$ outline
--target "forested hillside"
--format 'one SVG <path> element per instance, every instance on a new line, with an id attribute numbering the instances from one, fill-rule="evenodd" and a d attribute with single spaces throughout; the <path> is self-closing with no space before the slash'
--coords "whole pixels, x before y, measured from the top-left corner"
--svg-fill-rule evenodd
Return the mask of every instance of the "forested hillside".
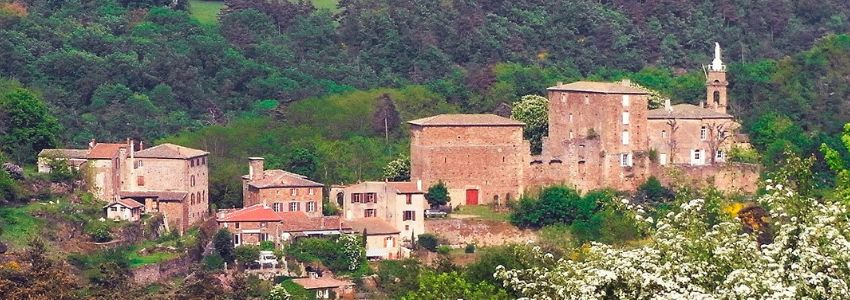
<path id="1" fill-rule="evenodd" d="M 269 156 L 271 166 L 294 169 L 326 183 L 381 178 L 380 166 L 407 152 L 404 120 L 442 112 L 509 112 L 509 105 L 525 94 L 541 94 L 554 82 L 582 79 L 612 80 L 627 78 L 680 102 L 697 102 L 704 97 L 704 79 L 700 65 L 708 62 L 712 42 L 721 42 L 730 71 L 732 112 L 741 118 L 764 162 L 773 162 L 788 145 L 799 153 L 812 153 L 823 141 L 834 145 L 842 123 L 849 121 L 850 65 L 849 6 L 842 0 L 806 1 L 592 1 L 586 0 L 526 1 L 402 1 L 340 0 L 336 10 L 317 9 L 309 2 L 227 0 L 217 22 L 203 25 L 186 12 L 191 3 L 149 0 L 96 0 L 92 1 L 0 0 L 0 75 L 27 88 L 62 126 L 39 146 L 3 150 L 16 161 L 32 161 L 35 151 L 46 146 L 83 146 L 89 139 L 120 140 L 129 137 L 156 140 L 163 138 L 213 151 L 212 195 L 230 205 L 237 203 L 239 191 L 234 178 L 244 172 L 243 159 L 249 155 Z M 370 122 L 378 113 L 399 115 L 387 129 Z M 10 132 L 10 124 L 0 124 L 0 132 Z"/>

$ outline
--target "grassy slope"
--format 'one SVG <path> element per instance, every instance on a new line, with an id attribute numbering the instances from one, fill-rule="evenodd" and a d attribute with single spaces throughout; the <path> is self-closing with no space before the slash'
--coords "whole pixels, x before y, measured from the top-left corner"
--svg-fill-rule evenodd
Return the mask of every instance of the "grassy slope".
<path id="1" fill-rule="evenodd" d="M 493 210 L 490 206 L 484 205 L 464 205 L 455 210 L 453 213 L 463 215 L 471 215 L 478 219 L 487 220 L 507 222 L 509 221 L 509 212 L 502 212 Z"/>
<path id="2" fill-rule="evenodd" d="M 206 25 L 214 25 L 218 23 L 218 14 L 224 5 L 224 3 L 220 1 L 213 1 L 191 0 L 190 3 L 190 12 L 192 16 L 198 20 L 201 24 Z"/>
<path id="3" fill-rule="evenodd" d="M 0 228 L 2 228 L 2 235 L 0 235 L 0 239 L 8 243 L 12 249 L 20 249 L 28 244 L 32 238 L 40 234 L 44 223 L 43 221 L 36 218 L 30 213 L 30 206 L 10 206 L 6 207 L 0 207 Z"/>
<path id="4" fill-rule="evenodd" d="M 225 4 L 221 1 L 190 0 L 190 14 L 202 24 L 207 25 L 216 25 L 218 22 L 218 14 L 224 5 Z M 335 12 L 337 9 L 338 0 L 312 0 L 313 5 L 318 9 L 328 9 Z"/>

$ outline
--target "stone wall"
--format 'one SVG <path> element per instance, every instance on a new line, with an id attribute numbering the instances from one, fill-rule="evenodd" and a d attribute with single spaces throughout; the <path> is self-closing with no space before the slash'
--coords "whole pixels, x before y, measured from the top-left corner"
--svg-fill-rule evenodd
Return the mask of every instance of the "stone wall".
<path id="1" fill-rule="evenodd" d="M 259 189 L 248 186 L 246 188 L 248 198 L 242 207 L 246 207 L 257 204 L 263 203 L 272 208 L 274 203 L 281 203 L 282 207 L 280 211 L 289 211 L 289 203 L 294 202 L 300 202 L 300 211 L 304 211 L 309 217 L 318 217 L 322 216 L 322 199 L 323 187 L 297 187 L 293 188 L 287 187 L 275 187 Z M 307 211 L 307 203 L 311 202 L 315 205 L 315 209 L 311 211 Z"/>
<path id="2" fill-rule="evenodd" d="M 145 266 L 132 270 L 132 278 L 134 282 L 139 285 L 144 285 L 156 282 L 176 275 L 188 273 L 194 262 L 190 255 L 187 254 L 175 259 L 156 264 Z"/>
<path id="3" fill-rule="evenodd" d="M 698 166 L 684 165 L 652 166 L 652 172 L 665 186 L 688 186 L 702 188 L 713 186 L 721 191 L 729 193 L 755 193 L 758 188 L 758 184 L 761 169 L 759 165 L 749 164 L 727 163 L 721 164 Z"/>
<path id="4" fill-rule="evenodd" d="M 466 190 L 477 190 L 479 204 L 486 204 L 510 198 L 516 198 L 523 190 L 523 173 L 530 145 L 522 139 L 522 126 L 429 126 L 425 127 L 413 125 L 411 131 L 411 179 L 422 179 L 426 188 L 442 180 L 452 192 L 452 205 L 456 206 L 466 204 Z"/>
<path id="5" fill-rule="evenodd" d="M 681 164 L 691 164 L 693 150 L 697 149 L 701 150 L 701 160 L 706 164 L 711 163 L 711 159 L 717 153 L 711 153 L 712 141 L 718 149 L 728 154 L 728 150 L 733 146 L 733 138 L 740 125 L 730 119 L 675 119 L 676 132 L 674 133 L 669 123 L 670 119 L 649 119 L 649 147 L 656 150 L 660 158 L 666 154 L 666 163 Z M 715 134 L 713 138 L 711 128 L 715 128 L 715 132 L 721 128 L 727 132 L 728 137 L 724 139 Z M 706 127 L 705 139 L 701 138 L 701 127 Z M 725 157 L 725 153 L 723 158 L 717 161 L 722 161 Z M 671 149 L 672 144 L 675 148 Z"/>
<path id="6" fill-rule="evenodd" d="M 495 246 L 516 243 L 525 243 L 529 241 L 536 241 L 537 237 L 534 231 L 528 230 L 522 230 L 512 225 L 505 222 L 471 219 L 436 219 L 425 221 L 425 228 L 426 232 L 432 233 L 446 240 L 449 245 L 454 246 L 461 247 L 467 244 L 475 244 L 480 247 L 483 246 Z"/>

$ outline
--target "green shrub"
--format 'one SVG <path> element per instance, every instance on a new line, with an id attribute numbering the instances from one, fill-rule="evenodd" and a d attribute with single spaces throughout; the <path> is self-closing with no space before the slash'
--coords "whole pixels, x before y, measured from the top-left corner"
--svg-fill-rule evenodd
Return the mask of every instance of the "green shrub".
<path id="1" fill-rule="evenodd" d="M 260 250 L 269 251 L 273 251 L 275 250 L 275 246 L 274 242 L 270 241 L 262 241 L 259 246 L 260 248 Z"/>
<path id="2" fill-rule="evenodd" d="M 440 243 L 439 242 L 438 237 L 432 234 L 420 234 L 417 241 L 418 246 L 428 250 L 432 252 L 435 252 Z"/>
<path id="3" fill-rule="evenodd" d="M 217 253 L 213 253 L 205 257 L 203 261 L 205 269 L 211 271 L 219 270 L 223 268 L 225 262 L 223 258 Z"/>
<path id="4" fill-rule="evenodd" d="M 391 299 L 397 299 L 408 292 L 416 290 L 418 286 L 418 277 L 424 268 L 417 259 L 406 259 L 404 260 L 383 260 L 378 263 L 376 274 L 378 278 L 378 285 L 383 292 Z"/>
<path id="5" fill-rule="evenodd" d="M 657 178 L 652 176 L 647 179 L 647 181 L 640 185 L 635 193 L 634 200 L 637 203 L 645 203 L 653 205 L 657 205 L 663 203 L 667 203 L 671 201 L 675 198 L 675 193 L 671 190 L 663 186 Z"/>
<path id="6" fill-rule="evenodd" d="M 450 200 L 449 194 L 446 186 L 444 182 L 438 180 L 438 183 L 433 185 L 434 186 L 429 187 L 425 197 L 430 205 L 435 206 L 439 206 L 446 205 Z"/>
<path id="7" fill-rule="evenodd" d="M 465 253 L 474 253 L 476 252 L 476 248 L 475 244 L 467 244 L 465 247 Z"/>
<path id="8" fill-rule="evenodd" d="M 243 245 L 238 247 L 234 248 L 234 257 L 238 262 L 244 266 L 249 265 L 259 258 L 260 247 L 253 245 Z"/>
<path id="9" fill-rule="evenodd" d="M 738 147 L 733 147 L 729 152 L 727 161 L 730 162 L 745 163 L 749 163 L 756 164 L 760 162 L 761 158 L 758 152 L 754 149 L 749 149 Z"/>
<path id="10" fill-rule="evenodd" d="M 93 241 L 102 243 L 103 242 L 108 242 L 112 240 L 112 238 L 109 226 L 105 221 L 92 220 L 86 224 L 84 229 L 85 233 L 92 237 Z"/>
<path id="11" fill-rule="evenodd" d="M 366 270 L 360 267 L 366 266 L 365 259 L 365 250 L 359 236 L 353 235 L 346 235 L 346 237 L 340 237 L 336 239 L 320 238 L 303 238 L 298 240 L 293 244 L 288 247 L 286 253 L 290 256 L 302 262 L 320 262 L 326 267 L 335 272 L 358 272 Z"/>
<path id="12" fill-rule="evenodd" d="M 611 196 L 610 192 L 604 191 L 596 191 L 588 193 L 585 197 L 581 197 L 576 190 L 562 186 L 554 186 L 543 189 L 538 199 L 523 197 L 510 217 L 511 223 L 522 228 L 539 228 L 547 225 L 558 224 L 570 224 L 577 220 L 588 220 L 599 207 L 599 199 Z"/>
<path id="13" fill-rule="evenodd" d="M 445 255 L 449 254 L 451 252 L 452 248 L 446 245 L 439 245 L 441 246 L 437 246 L 437 253 Z"/>

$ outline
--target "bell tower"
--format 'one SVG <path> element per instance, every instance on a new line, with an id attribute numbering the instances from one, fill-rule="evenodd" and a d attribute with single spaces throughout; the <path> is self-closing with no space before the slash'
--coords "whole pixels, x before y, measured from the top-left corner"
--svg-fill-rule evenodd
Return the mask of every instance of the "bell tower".
<path id="1" fill-rule="evenodd" d="M 706 107 L 725 114 L 727 110 L 727 90 L 728 82 L 726 79 L 726 65 L 723 64 L 721 58 L 721 51 L 719 43 L 715 43 L 714 59 L 710 65 L 706 67 L 706 86 L 707 90 Z"/>

